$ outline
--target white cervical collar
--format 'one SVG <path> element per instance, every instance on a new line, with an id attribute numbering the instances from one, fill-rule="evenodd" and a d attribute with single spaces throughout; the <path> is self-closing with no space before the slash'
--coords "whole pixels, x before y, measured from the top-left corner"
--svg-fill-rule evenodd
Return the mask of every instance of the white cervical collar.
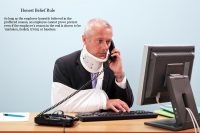
<path id="1" fill-rule="evenodd" d="M 101 71 L 102 69 L 103 71 L 103 62 L 106 62 L 107 61 L 109 52 L 107 52 L 107 55 L 105 59 L 101 59 L 94 56 L 88 52 L 85 46 L 85 44 L 81 52 L 80 59 L 81 62 L 84 68 L 91 73 L 96 73 Z"/>

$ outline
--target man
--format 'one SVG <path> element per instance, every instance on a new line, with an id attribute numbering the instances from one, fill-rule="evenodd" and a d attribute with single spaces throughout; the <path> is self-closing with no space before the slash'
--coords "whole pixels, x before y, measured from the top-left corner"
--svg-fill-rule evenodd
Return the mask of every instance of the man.
<path id="1" fill-rule="evenodd" d="M 60 109 L 66 112 L 86 112 L 97 111 L 103 109 L 109 110 L 110 109 L 116 112 L 122 111 L 124 112 L 129 111 L 133 103 L 133 96 L 132 91 L 128 82 L 125 76 L 122 66 L 122 62 L 120 53 L 115 47 L 111 52 L 111 56 L 116 58 L 112 61 L 108 60 L 109 54 L 109 48 L 111 44 L 113 34 L 111 25 L 104 20 L 100 19 L 91 19 L 88 23 L 82 36 L 83 45 L 83 49 L 62 57 L 57 60 L 54 67 L 52 91 L 52 104 L 56 103 L 63 99 L 77 90 L 90 80 L 93 79 L 91 83 L 87 85 L 78 93 L 62 104 L 57 107 L 57 109 Z M 97 77 L 98 73 L 100 75 Z"/>

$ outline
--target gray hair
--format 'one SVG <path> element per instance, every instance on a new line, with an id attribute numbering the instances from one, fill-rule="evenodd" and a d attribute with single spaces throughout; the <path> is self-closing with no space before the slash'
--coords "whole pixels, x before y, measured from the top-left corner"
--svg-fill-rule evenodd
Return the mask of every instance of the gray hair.
<path id="1" fill-rule="evenodd" d="M 97 18 L 93 18 L 95 19 L 91 19 L 90 22 L 89 20 L 86 26 L 84 31 L 84 35 L 90 35 L 92 31 L 93 28 L 99 26 L 101 26 L 105 28 L 109 28 L 112 29 L 112 26 L 105 20 Z"/>

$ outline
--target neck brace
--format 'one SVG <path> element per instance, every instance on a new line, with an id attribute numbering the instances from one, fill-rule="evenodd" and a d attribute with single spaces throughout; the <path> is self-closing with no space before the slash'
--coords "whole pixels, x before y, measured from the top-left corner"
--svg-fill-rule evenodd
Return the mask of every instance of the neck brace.
<path id="1" fill-rule="evenodd" d="M 103 71 L 103 62 L 106 62 L 107 61 L 109 52 L 107 52 L 107 55 L 105 59 L 100 59 L 94 56 L 88 52 L 85 46 L 84 46 L 81 52 L 80 59 L 81 63 L 85 69 L 91 73 L 96 73 L 101 71 L 102 69 Z"/>

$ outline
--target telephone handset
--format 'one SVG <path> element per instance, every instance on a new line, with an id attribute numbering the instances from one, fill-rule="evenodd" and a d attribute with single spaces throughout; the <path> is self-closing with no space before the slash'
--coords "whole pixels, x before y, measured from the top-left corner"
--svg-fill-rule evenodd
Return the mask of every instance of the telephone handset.
<path id="1" fill-rule="evenodd" d="M 113 41 L 112 39 L 111 44 L 109 48 L 110 55 L 109 56 L 109 60 L 112 62 L 116 60 L 116 59 L 115 55 L 113 58 L 111 55 L 112 50 L 116 47 L 115 46 Z"/>

